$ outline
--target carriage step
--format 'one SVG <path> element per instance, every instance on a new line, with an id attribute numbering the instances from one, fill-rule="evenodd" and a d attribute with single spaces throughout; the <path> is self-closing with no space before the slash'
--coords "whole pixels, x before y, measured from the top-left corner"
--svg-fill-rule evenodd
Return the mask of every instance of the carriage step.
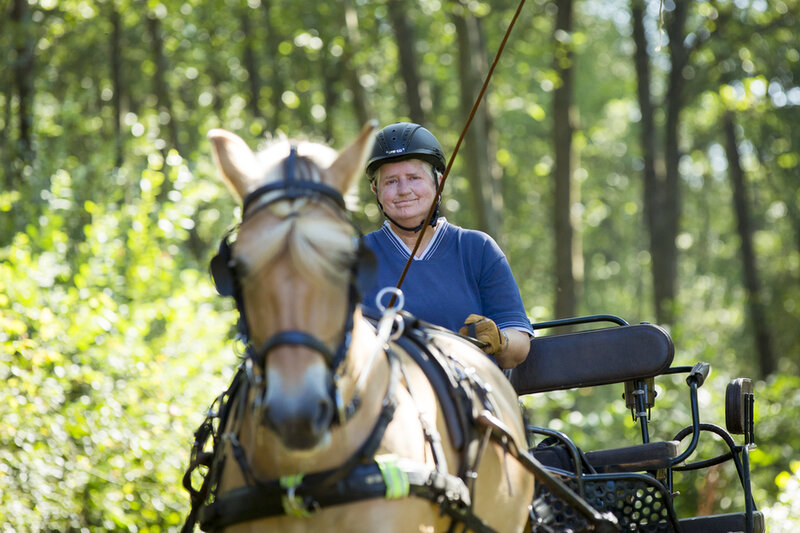
<path id="1" fill-rule="evenodd" d="M 680 445 L 678 441 L 658 441 L 634 446 L 586 452 L 584 454 L 587 460 L 600 473 L 622 472 L 632 472 L 658 470 L 670 466 L 670 461 L 680 454 Z"/>
<path id="2" fill-rule="evenodd" d="M 679 521 L 683 533 L 716 533 L 743 532 L 747 533 L 746 514 L 743 512 L 739 513 L 735 513 L 705 516 L 683 519 Z M 764 533 L 765 529 L 765 522 L 763 514 L 756 510 L 753 514 L 754 522 L 753 533 Z"/>

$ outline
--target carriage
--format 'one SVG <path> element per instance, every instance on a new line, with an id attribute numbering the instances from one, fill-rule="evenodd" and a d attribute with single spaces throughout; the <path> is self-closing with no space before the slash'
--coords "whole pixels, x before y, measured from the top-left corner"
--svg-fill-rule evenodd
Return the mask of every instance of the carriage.
<path id="1" fill-rule="evenodd" d="M 610 323 L 614 326 L 533 339 L 531 356 L 512 373 L 511 380 L 519 394 L 535 394 L 558 390 L 611 385 L 620 387 L 626 406 L 641 428 L 641 443 L 594 451 L 580 450 L 566 434 L 543 427 L 528 426 L 529 434 L 545 439 L 529 451 L 552 473 L 567 483 L 577 495 L 599 511 L 613 513 L 622 531 L 729 532 L 764 532 L 764 516 L 755 509 L 750 482 L 749 451 L 755 446 L 754 427 L 754 394 L 752 381 L 747 378 L 732 379 L 728 385 L 725 398 L 725 427 L 701 421 L 698 404 L 698 391 L 709 375 L 710 367 L 705 361 L 689 366 L 673 366 L 674 347 L 670 336 L 664 329 L 652 324 L 629 324 L 617 316 L 597 315 L 534 324 L 534 329 L 541 330 L 580 324 Z M 741 487 L 740 512 L 682 518 L 675 515 L 674 500 L 681 494 L 674 482 L 674 473 L 701 470 L 728 463 L 735 471 Z M 686 395 L 691 408 L 691 420 L 669 440 L 653 440 L 650 435 L 651 412 L 656 400 L 655 381 L 671 375 L 685 375 Z M 537 494 L 543 515 L 551 518 L 550 528 L 554 531 L 581 530 L 587 522 L 573 510 L 569 503 L 553 496 L 544 485 Z M 713 457 L 697 459 L 700 438 L 714 440 L 719 453 Z M 540 520 L 533 512 L 532 522 Z M 733 436 L 740 436 L 739 444 Z"/>
<path id="2" fill-rule="evenodd" d="M 455 531 L 496 532 L 601 531 L 764 531 L 764 524 L 751 496 L 748 453 L 754 445 L 753 382 L 743 377 L 730 383 L 726 397 L 726 428 L 699 421 L 697 391 L 708 375 L 708 364 L 672 368 L 674 346 L 665 330 L 650 324 L 630 325 L 615 316 L 587 317 L 533 324 L 539 330 L 611 320 L 614 326 L 533 338 L 530 357 L 507 376 L 468 339 L 423 322 L 402 311 L 402 293 L 395 290 L 392 302 L 372 317 L 359 305 L 358 292 L 370 283 L 374 260 L 360 244 L 358 228 L 348 219 L 342 194 L 361 171 L 375 127 L 372 123 L 339 155 L 323 145 L 284 141 L 257 155 L 237 136 L 218 129 L 210 133 L 218 168 L 243 207 L 235 243 L 226 235 L 211 266 L 219 293 L 234 297 L 240 314 L 239 333 L 245 347 L 242 362 L 230 388 L 218 397 L 197 432 L 184 482 L 193 503 L 183 531 L 192 531 L 197 523 L 206 531 L 422 532 Z M 624 386 L 626 403 L 641 427 L 642 444 L 597 451 L 581 450 L 563 433 L 522 423 L 519 395 L 615 384 Z M 678 518 L 674 510 L 673 472 L 704 468 L 725 462 L 735 465 L 745 498 L 742 512 L 706 517 Z M 692 422 L 669 441 L 651 441 L 649 413 L 655 402 L 655 378 L 685 372 L 692 409 Z M 717 457 L 691 461 L 701 435 L 712 433 L 719 436 L 728 449 Z M 731 434 L 743 436 L 738 445 Z"/>

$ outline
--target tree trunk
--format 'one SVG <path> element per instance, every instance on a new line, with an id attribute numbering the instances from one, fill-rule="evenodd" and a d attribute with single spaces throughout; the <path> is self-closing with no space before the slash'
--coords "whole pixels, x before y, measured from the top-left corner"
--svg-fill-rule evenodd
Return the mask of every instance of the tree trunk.
<path id="1" fill-rule="evenodd" d="M 660 175 L 656 175 L 656 188 L 652 192 L 654 196 L 653 205 L 655 210 L 650 216 L 655 217 L 651 234 L 651 259 L 653 274 L 656 316 L 659 323 L 670 324 L 674 322 L 677 290 L 677 274 L 678 252 L 675 240 L 678 234 L 681 209 L 679 164 L 681 155 L 679 144 L 680 113 L 683 106 L 683 95 L 684 85 L 683 70 L 688 60 L 688 51 L 684 43 L 684 32 L 689 2 L 677 2 L 666 24 L 668 34 L 671 66 L 666 97 L 665 137 L 664 141 L 665 167 L 664 181 L 659 181 Z"/>
<path id="2" fill-rule="evenodd" d="M 168 70 L 166 56 L 164 55 L 162 30 L 160 20 L 152 13 L 148 13 L 147 18 L 148 31 L 151 38 L 153 59 L 156 68 L 153 83 L 158 105 L 159 112 L 165 114 L 167 123 L 166 125 L 169 136 L 169 141 L 172 147 L 185 156 L 185 152 L 181 149 L 179 139 L 178 130 L 174 114 L 171 96 L 166 78 Z"/>
<path id="3" fill-rule="evenodd" d="M 35 27 L 33 23 L 29 5 L 26 0 L 13 0 L 11 11 L 12 28 L 14 26 L 14 46 L 16 55 L 12 63 L 12 68 L 14 88 L 17 96 L 18 122 L 18 155 L 25 164 L 32 164 L 34 155 L 32 138 L 33 120 L 33 103 L 34 91 L 33 86 L 34 64 L 34 45 L 36 41 L 34 34 Z"/>
<path id="4" fill-rule="evenodd" d="M 479 106 L 464 139 L 464 144 L 459 154 L 464 160 L 462 167 L 469 181 L 473 203 L 473 207 L 477 228 L 491 235 L 498 241 L 502 241 L 501 215 L 503 206 L 498 177 L 494 167 L 495 155 L 490 139 L 489 118 L 486 95 Z M 482 41 L 479 20 L 460 5 L 456 4 L 451 17 L 456 28 L 458 48 L 458 62 L 460 86 L 460 114 L 465 124 L 473 106 L 475 97 L 479 94 L 482 83 L 481 74 L 487 72 L 488 68 L 485 49 Z"/>
<path id="5" fill-rule="evenodd" d="M 639 136 L 643 160 L 643 201 L 645 221 L 648 229 L 654 291 L 654 302 L 657 323 L 666 323 L 666 318 L 661 312 L 669 307 L 662 304 L 662 292 L 654 287 L 664 287 L 663 274 L 655 264 L 660 264 L 663 255 L 661 245 L 665 232 L 663 212 L 665 194 L 663 190 L 665 186 L 665 179 L 663 167 L 663 159 L 658 158 L 654 109 L 650 91 L 651 79 L 648 46 L 644 25 L 644 19 L 646 8 L 644 0 L 633 0 L 631 6 L 635 51 L 634 60 L 637 79 L 637 94 L 641 115 Z"/>
<path id="6" fill-rule="evenodd" d="M 248 106 L 251 113 L 254 118 L 259 119 L 263 118 L 259 104 L 261 88 L 261 80 L 259 72 L 259 65 L 256 56 L 254 44 L 254 40 L 251 29 L 250 19 L 254 12 L 245 1 L 241 9 L 240 22 L 244 43 L 244 49 L 243 54 L 244 66 L 248 73 L 248 87 L 249 91 Z"/>
<path id="7" fill-rule="evenodd" d="M 788 175 L 788 182 L 785 182 L 780 173 L 772 172 L 767 172 L 765 177 L 767 182 L 776 195 L 788 199 L 784 203 L 790 226 L 792 230 L 795 249 L 800 253 L 800 208 L 797 202 L 791 201 L 792 198 L 800 198 L 800 184 L 794 175 Z M 767 155 L 770 151 L 769 143 L 762 142 L 754 145 L 753 148 L 759 163 L 762 168 L 769 169 L 771 164 L 767 159 Z"/>
<path id="8" fill-rule="evenodd" d="M 741 255 L 743 266 L 744 279 L 751 321 L 753 326 L 761 378 L 765 378 L 776 370 L 776 364 L 771 345 L 771 338 L 767 322 L 763 294 L 757 270 L 755 253 L 753 246 L 753 230 L 747 197 L 746 180 L 740 161 L 735 129 L 736 129 L 735 119 L 732 112 L 727 112 L 724 120 L 725 144 L 729 173 L 733 188 L 734 209 L 737 217 L 737 228 L 741 242 Z"/>
<path id="9" fill-rule="evenodd" d="M 323 81 L 322 88 L 324 98 L 325 118 L 322 124 L 324 139 L 330 143 L 334 143 L 334 114 L 333 112 L 337 105 L 341 94 L 341 88 L 339 84 L 343 78 L 343 62 L 341 57 L 335 57 L 330 54 L 325 54 L 320 58 L 319 67 Z M 331 41 L 335 36 L 331 35 L 321 34 L 326 43 Z"/>
<path id="10" fill-rule="evenodd" d="M 271 69 L 270 84 L 272 109 L 272 113 L 268 118 L 268 129 L 274 131 L 281 126 L 280 118 L 283 107 L 282 99 L 283 91 L 283 85 L 280 64 L 280 54 L 278 50 L 281 39 L 280 35 L 273 21 L 275 16 L 275 8 L 272 0 L 263 0 L 261 4 L 265 12 L 264 31 L 266 36 L 267 56 L 271 58 L 270 63 Z"/>
<path id="11" fill-rule="evenodd" d="M 346 70 L 346 77 L 348 85 L 352 93 L 354 110 L 359 126 L 364 125 L 371 117 L 371 112 L 368 106 L 364 88 L 360 80 L 360 75 L 357 63 L 354 59 L 355 51 L 359 50 L 361 42 L 360 34 L 358 24 L 358 17 L 357 13 L 348 0 L 343 0 L 346 31 L 345 36 L 345 50 L 342 59 L 342 63 Z"/>
<path id="12" fill-rule="evenodd" d="M 14 189 L 14 169 L 12 165 L 12 158 L 11 154 L 12 150 L 9 147 L 8 139 L 10 129 L 9 125 L 12 117 L 11 110 L 11 105 L 5 105 L 3 113 L 3 122 L 4 126 L 0 129 L 0 160 L 2 160 L 4 175 L 4 190 L 9 191 Z M 3 91 L 2 97 L 6 102 L 10 102 L 12 98 L 12 91 Z M 0 79 L 0 86 L 6 87 L 4 79 Z"/>
<path id="13" fill-rule="evenodd" d="M 217 50 L 209 49 L 209 57 L 205 67 L 207 73 L 210 79 L 210 85 L 209 89 L 212 95 L 211 108 L 214 115 L 220 120 L 222 120 L 225 106 L 225 102 L 228 97 L 224 88 L 229 76 L 225 62 L 221 57 Z M 216 38 L 214 34 L 221 30 L 217 29 L 209 31 L 209 40 L 213 40 Z"/>
<path id="14" fill-rule="evenodd" d="M 571 40 L 572 22 L 572 0 L 558 0 L 556 22 L 554 33 L 554 68 L 559 78 L 559 84 L 553 92 L 553 143 L 555 155 L 554 175 L 554 211 L 556 291 L 555 298 L 555 318 L 576 316 L 579 284 L 576 278 L 576 267 L 580 266 L 581 248 L 576 235 L 577 224 L 573 217 L 572 208 L 577 200 L 577 186 L 572 178 L 574 157 L 572 144 L 574 127 L 573 86 L 574 59 Z"/>
<path id="15" fill-rule="evenodd" d="M 123 86 L 122 77 L 122 62 L 121 45 L 122 33 L 120 15 L 115 4 L 111 2 L 110 7 L 110 19 L 112 27 L 112 31 L 110 37 L 111 63 L 110 67 L 112 88 L 113 93 L 112 98 L 115 156 L 114 167 L 118 169 L 122 166 L 124 154 L 124 145 L 122 131 L 122 90 Z"/>
<path id="16" fill-rule="evenodd" d="M 399 54 L 401 76 L 405 85 L 405 93 L 410 115 L 412 121 L 421 124 L 425 124 L 425 114 L 423 110 L 423 101 L 416 49 L 416 43 L 413 29 L 406 14 L 408 9 L 406 0 L 388 0 L 387 5 L 390 19 L 394 31 Z"/>
<path id="17" fill-rule="evenodd" d="M 155 67 L 153 82 L 159 116 L 159 124 L 166 129 L 167 144 L 161 149 L 164 179 L 158 192 L 159 203 L 165 201 L 169 192 L 174 188 L 170 178 L 171 174 L 168 155 L 171 147 L 180 154 L 187 156 L 180 144 L 177 122 L 174 113 L 171 94 L 167 81 L 168 66 L 164 50 L 162 30 L 160 19 L 153 12 L 148 12 L 146 16 L 148 32 L 151 40 L 151 51 Z"/>

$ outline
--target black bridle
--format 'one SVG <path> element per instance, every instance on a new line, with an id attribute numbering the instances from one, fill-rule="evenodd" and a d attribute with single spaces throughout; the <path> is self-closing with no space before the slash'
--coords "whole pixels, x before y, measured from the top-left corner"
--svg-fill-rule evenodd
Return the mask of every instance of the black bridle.
<path id="1" fill-rule="evenodd" d="M 343 336 L 337 347 L 333 350 L 310 332 L 299 330 L 285 330 L 272 335 L 257 349 L 251 342 L 245 312 L 241 283 L 236 261 L 232 253 L 230 239 L 237 228 L 231 229 L 221 241 L 217 255 L 211 260 L 210 269 L 217 290 L 221 295 L 233 297 L 239 312 L 238 335 L 246 347 L 246 356 L 253 365 L 263 368 L 269 353 L 277 347 L 289 345 L 306 347 L 322 355 L 328 367 L 335 376 L 348 351 L 351 342 L 354 310 L 360 301 L 360 295 L 375 282 L 376 260 L 371 251 L 362 244 L 360 230 L 350 218 L 341 192 L 324 183 L 296 176 L 298 158 L 296 145 L 292 144 L 289 155 L 284 162 L 284 179 L 260 186 L 243 199 L 242 224 L 259 211 L 280 201 L 305 198 L 326 203 L 334 208 L 335 212 L 355 229 L 358 241 L 356 259 L 352 264 L 345 326 Z M 337 409 L 337 419 L 344 412 L 350 417 L 356 406 L 350 406 L 345 410 Z M 334 400 L 337 407 L 342 406 L 338 390 L 333 390 Z M 296 216 L 295 212 L 287 216 Z"/>

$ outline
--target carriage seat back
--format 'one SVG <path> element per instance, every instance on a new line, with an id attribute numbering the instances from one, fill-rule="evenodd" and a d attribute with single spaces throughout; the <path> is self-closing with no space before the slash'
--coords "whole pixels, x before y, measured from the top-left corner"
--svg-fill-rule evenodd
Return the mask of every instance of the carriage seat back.
<path id="1" fill-rule="evenodd" d="M 519 395 L 626 382 L 660 375 L 669 368 L 674 356 L 674 345 L 668 333 L 661 327 L 651 324 L 636 324 L 533 338 L 530 345 L 530 351 L 525 361 L 512 370 L 510 380 Z"/>

